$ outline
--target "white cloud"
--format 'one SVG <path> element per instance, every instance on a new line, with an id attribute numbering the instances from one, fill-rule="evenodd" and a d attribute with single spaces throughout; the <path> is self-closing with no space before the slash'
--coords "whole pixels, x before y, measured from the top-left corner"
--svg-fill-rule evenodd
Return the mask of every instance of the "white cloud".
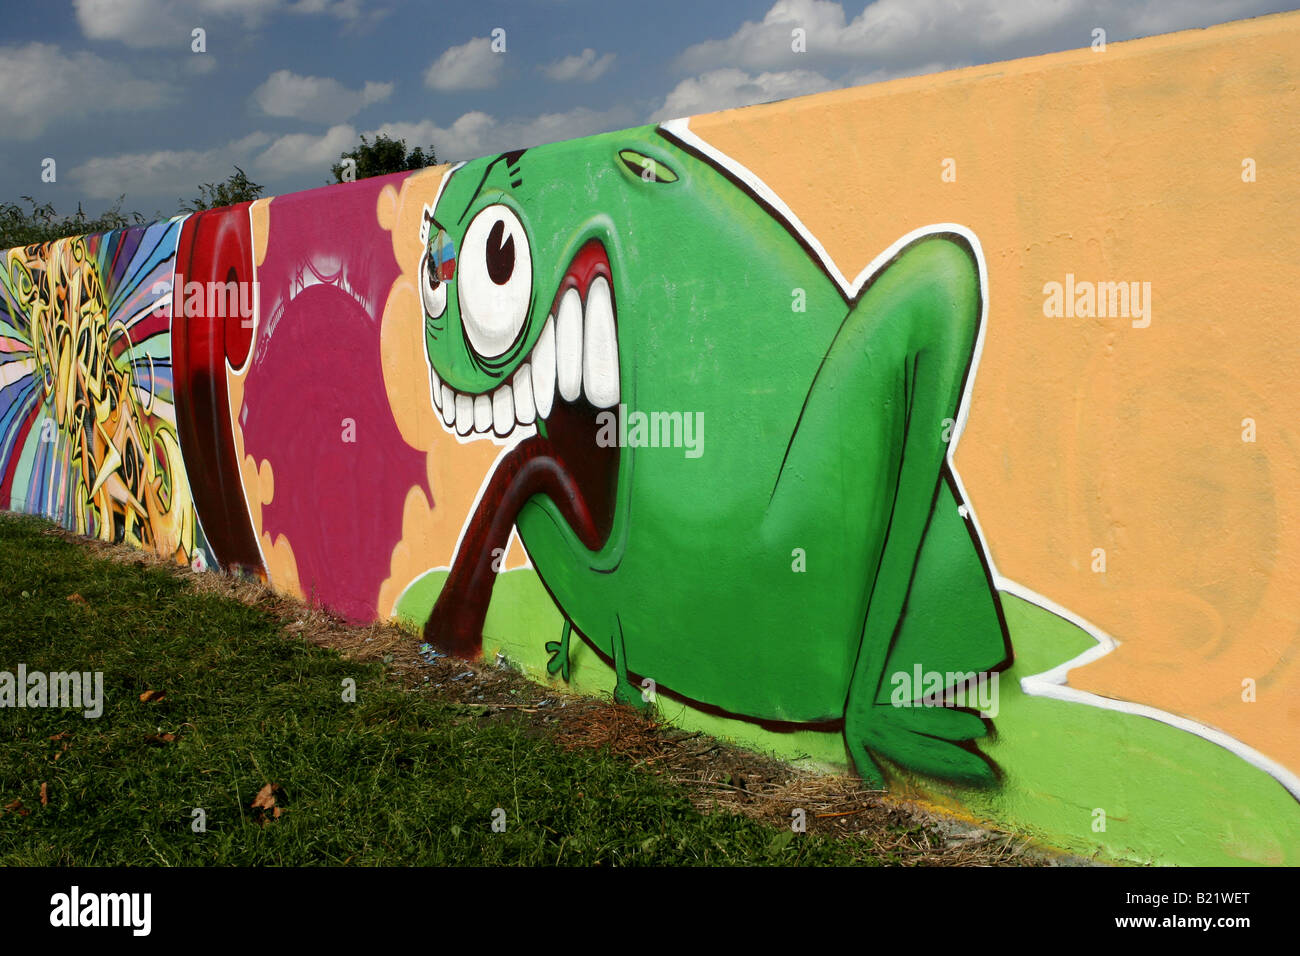
<path id="1" fill-rule="evenodd" d="M 92 198 L 115 198 L 121 194 L 157 194 L 175 191 L 180 198 L 194 195 L 197 183 L 224 180 L 236 162 L 257 181 L 293 176 L 313 185 L 328 178 L 341 153 L 359 145 L 360 133 L 352 124 L 337 124 L 321 134 L 297 133 L 273 138 L 262 131 L 212 150 L 170 150 L 93 159 L 70 174 Z M 408 149 L 433 144 L 440 162 L 457 161 L 630 126 L 637 122 L 628 107 L 601 111 L 584 108 L 524 118 L 499 120 L 482 111 L 469 111 L 444 128 L 431 121 L 387 123 L 364 133 L 372 141 L 379 134 L 406 141 Z"/>
<path id="2" fill-rule="evenodd" d="M 293 117 L 304 120 L 330 123 L 348 119 L 367 106 L 388 99 L 395 86 L 391 83 L 366 82 L 360 90 L 349 90 L 334 79 L 298 75 L 288 70 L 280 70 L 270 75 L 252 94 L 252 100 L 264 114 L 279 117 Z"/>
<path id="3" fill-rule="evenodd" d="M 114 199 L 121 195 L 159 195 L 173 193 L 181 200 L 195 196 L 198 183 L 223 181 L 232 173 L 235 163 L 248 170 L 253 151 L 266 144 L 271 137 L 259 132 L 208 150 L 164 150 L 93 158 L 71 170 L 70 177 L 90 198 Z"/>
<path id="4" fill-rule="evenodd" d="M 464 114 L 446 128 L 429 121 L 388 123 L 366 134 L 371 137 L 380 133 L 396 139 L 404 139 L 409 147 L 432 143 L 440 162 L 466 160 L 515 148 L 522 148 L 619 129 L 636 124 L 636 119 L 630 107 L 618 107 L 602 111 L 580 107 L 565 112 L 544 114 L 534 117 L 499 120 L 481 111 L 472 111 Z"/>
<path id="5" fill-rule="evenodd" d="M 127 68 L 87 52 L 65 53 L 56 45 L 33 42 L 19 47 L 0 47 L 0 126 L 7 138 L 30 140 L 40 135 L 52 121 L 65 121 L 83 117 L 93 112 L 146 110 L 158 107 L 172 99 L 172 92 L 164 85 L 134 77 Z"/>
<path id="6" fill-rule="evenodd" d="M 172 46 L 179 52 L 190 52 L 191 32 L 196 27 L 206 27 L 205 22 L 210 17 L 240 15 L 247 26 L 257 25 L 281 0 L 73 0 L 78 23 L 87 38 L 100 41 L 118 41 L 135 48 L 156 48 Z"/>
<path id="7" fill-rule="evenodd" d="M 210 28 L 211 23 L 223 20 L 237 20 L 247 28 L 256 28 L 275 12 L 322 15 L 349 21 L 357 19 L 361 13 L 362 0 L 299 0 L 291 4 L 284 0 L 73 0 L 77 21 L 85 38 L 102 41 L 117 41 L 134 48 L 155 48 L 172 47 L 187 54 L 190 50 L 191 32 L 196 27 Z"/>
<path id="8" fill-rule="evenodd" d="M 321 134 L 288 134 L 277 138 L 260 131 L 211 149 L 163 150 L 93 158 L 72 170 L 69 177 L 91 198 L 114 199 L 121 195 L 165 195 L 174 193 L 178 199 L 186 199 L 196 195 L 198 183 L 224 181 L 237 165 L 246 170 L 252 179 L 262 182 L 290 177 L 301 180 L 297 188 L 325 183 L 342 152 L 359 144 L 357 129 L 348 124 L 338 124 Z"/>
<path id="9" fill-rule="evenodd" d="M 1024 5 L 1015 0 L 971 0 L 957 5 L 940 0 L 874 0 L 856 18 L 848 19 L 841 4 L 832 0 L 776 0 L 761 21 L 745 21 L 729 38 L 694 44 L 677 58 L 677 67 L 702 73 L 679 82 L 652 117 L 658 120 L 740 106 L 947 69 L 952 62 L 968 61 L 971 44 L 994 43 L 1057 20 L 1083 0 L 1044 0 L 1044 4 Z M 952 56 L 939 56 L 934 50 L 953 49 Z"/>
<path id="10" fill-rule="evenodd" d="M 946 56 L 972 46 L 992 51 L 1025 37 L 1048 33 L 1096 5 L 1080 0 L 1039 0 L 1033 4 L 1018 0 L 978 0 L 956 5 L 939 0 L 876 0 L 846 27 L 836 49 L 845 55 L 863 54 L 892 57 L 941 54 Z M 1080 31 L 1077 46 L 1086 46 L 1090 36 Z"/>
<path id="11" fill-rule="evenodd" d="M 210 53 L 185 57 L 183 70 L 192 75 L 205 75 L 215 70 L 218 64 L 217 58 Z"/>
<path id="12" fill-rule="evenodd" d="M 873 0 L 850 20 L 841 3 L 830 0 L 776 0 L 760 21 L 744 21 L 729 37 L 692 44 L 678 57 L 675 65 L 684 72 L 697 73 L 731 67 L 754 71 L 814 69 L 831 76 L 850 70 L 870 75 L 876 69 L 895 76 L 901 67 L 916 73 L 922 64 L 990 61 L 1090 45 L 1092 28 L 1104 27 L 1110 41 L 1207 25 L 1278 9 L 1277 0 L 1188 0 L 1179 3 L 1124 0 L 924 0 Z M 795 52 L 793 30 L 802 28 L 805 52 Z"/>
<path id="13" fill-rule="evenodd" d="M 754 77 L 739 68 L 721 68 L 680 82 L 667 96 L 664 103 L 651 117 L 652 122 L 788 98 L 833 89 L 836 85 L 819 73 L 803 70 L 760 73 Z"/>
<path id="14" fill-rule="evenodd" d="M 605 73 L 615 61 L 615 54 L 608 53 L 598 57 L 594 49 L 586 48 L 579 54 L 568 56 L 541 67 L 543 73 L 553 80 L 559 82 L 592 82 Z"/>
<path id="15" fill-rule="evenodd" d="M 760 21 L 745 21 L 728 37 L 690 45 L 674 62 L 678 69 L 695 75 L 679 82 L 652 117 L 656 120 L 950 69 L 963 65 L 1091 44 L 1093 26 L 1104 26 L 1111 42 L 1127 37 L 1209 24 L 1219 20 L 1266 11 L 1271 0 L 1190 0 L 1185 4 L 1132 3 L 1128 0 L 1043 0 L 1031 4 L 1016 0 L 872 0 L 852 19 L 836 0 L 776 0 Z"/>
<path id="16" fill-rule="evenodd" d="M 1257 0 L 1181 0 L 1176 4 L 1130 4 L 1121 9 L 1125 25 L 1135 35 L 1144 36 L 1206 26 L 1212 24 L 1278 11 L 1281 5 L 1261 2 Z M 1096 25 L 1109 29 L 1106 20 L 1098 19 Z"/>
<path id="17" fill-rule="evenodd" d="M 287 8 L 288 12 L 299 14 L 323 14 L 343 20 L 354 20 L 361 16 L 361 0 L 298 0 Z"/>
<path id="18" fill-rule="evenodd" d="M 486 89 L 494 87 L 499 83 L 504 63 L 504 54 L 492 52 L 490 38 L 482 37 L 472 39 L 464 44 L 447 49 L 427 69 L 424 76 L 425 86 L 442 91 Z"/>
<path id="19" fill-rule="evenodd" d="M 332 127 L 323 134 L 288 134 L 275 140 L 254 160 L 254 168 L 273 176 L 310 172 L 316 172 L 327 177 L 333 165 L 339 162 L 341 153 L 358 145 L 359 141 L 357 131 L 351 125 L 339 124 Z"/>
<path id="20" fill-rule="evenodd" d="M 849 21 L 841 4 L 830 0 L 777 0 L 761 21 L 746 21 L 728 38 L 693 44 L 678 58 L 678 66 L 689 71 L 732 66 L 750 69 L 805 67 L 810 61 L 823 68 L 827 62 L 845 62 L 867 56 L 878 62 L 896 63 L 925 57 L 935 61 L 968 58 L 971 47 L 993 51 L 1025 37 L 1047 34 L 1089 10 L 1086 0 L 1039 0 L 1033 4 L 1017 0 L 966 0 L 960 4 L 944 0 L 874 0 L 855 18 Z M 803 29 L 803 52 L 796 51 L 795 29 Z M 1078 46 L 1086 45 L 1090 35 L 1080 31 Z"/>
<path id="21" fill-rule="evenodd" d="M 760 70 L 799 65 L 800 58 L 824 52 L 838 42 L 847 23 L 841 4 L 827 0 L 778 0 L 760 22 L 746 21 L 729 38 L 698 43 L 691 46 L 678 58 L 678 66 L 687 71 L 714 70 L 729 66 Z M 794 37 L 791 32 L 796 28 L 804 30 L 807 53 L 794 53 Z"/>

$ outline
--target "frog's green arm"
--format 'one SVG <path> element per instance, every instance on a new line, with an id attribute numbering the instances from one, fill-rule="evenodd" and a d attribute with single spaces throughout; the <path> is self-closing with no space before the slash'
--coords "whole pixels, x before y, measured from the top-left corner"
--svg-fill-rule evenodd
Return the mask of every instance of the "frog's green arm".
<path id="1" fill-rule="evenodd" d="M 985 733 L 984 723 L 972 714 L 939 707 L 896 708 L 889 704 L 887 669 L 978 670 L 999 663 L 1005 655 L 1004 631 L 975 544 L 957 515 L 951 487 L 942 479 L 949 436 L 972 360 L 981 314 L 980 278 L 975 252 L 962 236 L 941 233 L 923 236 L 902 249 L 877 275 L 850 310 L 809 393 L 772 499 L 775 514 L 796 504 L 784 498 L 839 484 L 862 489 L 860 495 L 847 497 L 845 531 L 880 542 L 869 563 L 864 593 L 865 623 L 845 707 L 845 741 L 862 777 L 877 786 L 884 783 L 872 751 L 916 769 L 956 778 L 990 778 L 990 766 L 964 742 Z M 931 526 L 936 537 L 925 562 L 927 597 L 965 609 L 967 616 L 954 622 L 950 615 L 918 606 L 915 619 L 904 615 L 923 543 Z M 937 506 L 955 512 L 931 523 Z M 952 582 L 935 581 L 935 573 L 956 572 Z"/>
<path id="2" fill-rule="evenodd" d="M 613 662 L 616 675 L 616 684 L 613 695 L 615 701 L 632 707 L 639 710 L 648 710 L 648 702 L 640 689 L 632 683 L 628 675 L 627 660 L 621 622 L 616 618 L 616 630 L 612 637 Z"/>

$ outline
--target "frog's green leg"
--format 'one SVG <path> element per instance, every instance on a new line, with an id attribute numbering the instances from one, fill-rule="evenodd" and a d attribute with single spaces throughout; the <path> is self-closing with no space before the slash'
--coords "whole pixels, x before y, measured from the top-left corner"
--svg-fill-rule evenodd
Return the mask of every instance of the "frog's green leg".
<path id="1" fill-rule="evenodd" d="M 879 754 L 918 771 L 962 778 L 991 776 L 990 766 L 967 743 L 986 729 L 976 715 L 942 707 L 892 707 L 889 702 L 890 669 L 921 665 L 922 671 L 977 671 L 1005 659 L 1005 633 L 977 545 L 960 515 L 945 473 L 947 443 L 973 360 L 982 307 L 978 256 L 966 239 L 958 234 L 930 234 L 913 241 L 876 274 L 847 315 L 809 393 L 782 470 L 799 476 L 838 467 L 843 482 L 860 475 L 862 498 L 844 513 L 871 537 L 874 548 L 864 592 L 865 621 L 845 705 L 845 741 L 858 772 L 870 783 L 883 786 L 883 774 L 872 755 Z M 793 478 L 787 491 L 779 479 L 773 498 L 800 490 Z M 912 588 L 925 588 L 924 600 L 908 601 Z M 925 541 L 927 554 L 923 567 L 919 560 Z"/>
<path id="2" fill-rule="evenodd" d="M 911 579 L 910 589 L 880 674 L 857 669 L 845 714 L 846 740 L 861 768 L 873 753 L 885 755 L 911 770 L 932 776 L 972 783 L 988 783 L 996 777 L 994 768 L 972 742 L 987 733 L 987 723 L 972 712 L 982 695 L 997 694 L 996 671 L 1010 662 L 1009 643 L 1000 604 L 978 546 L 962 513 L 956 483 L 944 467 Z M 945 691 L 963 674 L 967 685 L 962 691 L 964 710 L 921 702 L 925 686 L 917 687 L 917 672 L 945 674 Z M 878 778 L 880 769 L 871 760 L 872 771 Z"/>
<path id="3" fill-rule="evenodd" d="M 570 678 L 570 641 L 572 629 L 572 623 L 566 618 L 564 622 L 561 640 L 557 642 L 553 641 L 545 643 L 545 648 L 550 654 L 547 666 L 548 673 L 553 674 L 560 672 L 563 680 L 567 683 Z"/>
<path id="4" fill-rule="evenodd" d="M 631 682 L 628 674 L 624 641 L 620 622 L 612 641 L 614 666 L 616 674 L 616 684 L 613 695 L 615 701 L 632 707 L 638 710 L 649 710 L 649 703 L 645 699 L 640 688 Z"/>

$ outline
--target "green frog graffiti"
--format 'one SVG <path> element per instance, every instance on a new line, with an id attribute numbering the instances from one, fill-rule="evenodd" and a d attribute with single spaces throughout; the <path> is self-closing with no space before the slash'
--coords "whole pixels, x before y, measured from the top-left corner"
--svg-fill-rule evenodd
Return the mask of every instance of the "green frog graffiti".
<path id="1" fill-rule="evenodd" d="M 482 158 L 452 169 L 425 215 L 421 290 L 433 401 L 446 427 L 467 440 L 492 438 L 508 447 L 481 492 L 424 633 L 432 643 L 460 655 L 477 655 L 499 556 L 516 526 L 532 563 L 567 622 L 550 648 L 553 671 L 565 672 L 574 632 L 614 666 L 617 700 L 640 706 L 644 682 L 715 712 L 774 725 L 841 729 L 853 764 L 868 783 L 883 784 L 882 757 L 922 773 L 971 782 L 992 780 L 997 771 L 976 745 L 992 721 L 953 697 L 953 682 L 925 700 L 900 674 L 990 675 L 1010 663 L 1010 642 L 987 559 L 950 461 L 978 351 L 985 308 L 983 262 L 975 236 L 955 225 L 924 228 L 901 238 L 855 279 L 846 279 L 792 214 L 758 181 L 672 123 Z"/>

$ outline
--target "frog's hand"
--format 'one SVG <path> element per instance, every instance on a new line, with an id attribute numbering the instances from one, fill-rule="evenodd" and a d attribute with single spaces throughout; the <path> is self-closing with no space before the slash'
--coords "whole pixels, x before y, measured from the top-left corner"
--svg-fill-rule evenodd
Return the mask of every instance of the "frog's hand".
<path id="1" fill-rule="evenodd" d="M 855 683 L 846 710 L 846 737 L 862 775 L 880 776 L 871 754 L 885 756 L 911 770 L 933 776 L 975 783 L 989 783 L 995 775 L 991 765 L 972 743 L 987 732 L 986 721 L 966 710 L 995 703 L 987 697 L 999 687 L 987 675 L 1010 662 L 1010 646 L 999 602 L 976 538 L 959 508 L 961 504 L 954 480 L 944 467 L 903 611 L 889 653 L 872 695 L 870 675 Z M 943 674 L 945 691 L 964 677 L 967 684 L 958 697 L 966 711 L 922 702 L 927 675 Z M 986 675 L 976 684 L 973 675 Z"/>
<path id="2" fill-rule="evenodd" d="M 547 642 L 544 647 L 550 655 L 547 666 L 548 673 L 553 675 L 558 672 L 566 683 L 570 681 L 570 648 L 572 628 L 571 622 L 566 618 L 562 630 L 561 640 L 557 642 Z"/>

